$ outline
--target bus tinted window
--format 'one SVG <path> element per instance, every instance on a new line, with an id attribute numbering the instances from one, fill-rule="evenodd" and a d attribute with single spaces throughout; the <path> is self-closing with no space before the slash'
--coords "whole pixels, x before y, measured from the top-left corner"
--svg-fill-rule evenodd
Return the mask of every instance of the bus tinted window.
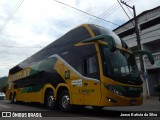
<path id="1" fill-rule="evenodd" d="M 127 52 L 118 49 L 115 53 L 109 51 L 108 47 L 102 45 L 100 46 L 102 57 L 103 72 L 106 77 L 109 77 L 116 81 L 123 82 L 121 83 L 126 83 L 130 84 L 128 82 L 132 81 L 133 84 L 141 84 L 142 82 L 140 78 L 138 68 L 136 64 L 135 57 L 131 54 Z"/>
<path id="2" fill-rule="evenodd" d="M 74 47 L 73 48 L 74 44 L 78 43 L 83 40 L 91 37 L 88 31 L 83 27 L 78 27 L 70 31 L 64 35 L 47 46 L 43 49 L 33 55 L 27 59 L 22 62 L 18 65 L 10 70 L 9 74 L 13 74 L 25 68 L 35 64 L 44 59 L 45 59 L 54 54 L 59 54 L 57 55 L 61 56 L 63 52 L 67 50 L 68 51 L 71 53 L 76 49 L 78 48 Z M 71 55 L 72 56 L 67 55 L 68 57 L 63 56 L 63 57 L 67 62 L 71 62 L 70 61 L 71 56 L 73 60 L 73 58 L 76 59 L 71 61 L 76 61 L 81 57 L 74 57 L 75 54 Z M 76 64 L 74 65 L 75 64 L 71 65 L 76 68 L 77 68 Z M 83 52 L 83 48 L 82 50 L 81 48 L 82 54 Z M 89 52 L 84 52 L 85 53 L 87 54 Z M 90 50 L 93 51 L 93 49 Z M 89 49 L 88 51 L 90 52 Z"/>

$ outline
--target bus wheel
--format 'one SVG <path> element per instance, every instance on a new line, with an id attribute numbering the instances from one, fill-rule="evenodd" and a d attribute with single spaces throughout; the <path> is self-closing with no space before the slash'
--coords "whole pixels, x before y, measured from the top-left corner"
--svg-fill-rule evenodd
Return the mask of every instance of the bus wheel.
<path id="1" fill-rule="evenodd" d="M 93 106 L 91 107 L 95 110 L 101 110 L 105 107 L 97 106 Z"/>
<path id="2" fill-rule="evenodd" d="M 70 103 L 70 98 L 68 90 L 65 90 L 61 92 L 59 100 L 59 103 L 61 110 L 66 111 L 71 111 L 72 105 Z"/>
<path id="3" fill-rule="evenodd" d="M 47 94 L 46 100 L 46 104 L 47 108 L 51 109 L 56 110 L 57 108 L 56 100 L 55 99 L 52 91 L 49 91 Z"/>
<path id="4" fill-rule="evenodd" d="M 11 103 L 14 103 L 12 104 L 16 103 L 16 93 L 14 93 L 11 98 Z"/>

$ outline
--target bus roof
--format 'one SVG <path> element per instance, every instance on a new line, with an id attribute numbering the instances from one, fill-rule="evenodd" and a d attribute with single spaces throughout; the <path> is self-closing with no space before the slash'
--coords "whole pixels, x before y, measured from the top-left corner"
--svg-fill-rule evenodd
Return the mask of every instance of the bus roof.
<path id="1" fill-rule="evenodd" d="M 52 55 L 54 54 L 58 54 L 62 51 L 63 51 L 67 48 L 76 44 L 77 43 L 81 42 L 81 41 L 92 37 L 92 36 L 87 29 L 86 26 L 90 26 L 89 27 L 93 32 L 95 35 L 95 36 L 103 34 L 108 34 L 117 39 L 116 40 L 115 42 L 120 46 L 123 46 L 123 42 L 120 42 L 123 40 L 120 40 L 118 36 L 114 33 L 109 30 L 106 29 L 97 25 L 89 24 L 83 24 L 71 30 L 61 37 L 54 41 L 50 44 L 33 55 L 17 65 L 11 69 L 10 68 L 9 74 L 13 74 L 21 70 L 34 64 L 35 63 L 47 58 Z"/>

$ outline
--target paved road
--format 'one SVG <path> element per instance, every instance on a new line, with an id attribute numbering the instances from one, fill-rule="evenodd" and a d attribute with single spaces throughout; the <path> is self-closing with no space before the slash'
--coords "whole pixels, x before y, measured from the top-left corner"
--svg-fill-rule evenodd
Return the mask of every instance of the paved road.
<path id="1" fill-rule="evenodd" d="M 6 100 L 0 100 L 0 111 L 16 111 L 20 112 L 31 111 L 42 113 L 43 117 L 45 115 L 57 117 L 59 120 L 61 116 L 62 118 L 60 119 L 67 119 L 71 120 L 76 117 L 80 120 L 80 117 L 84 117 L 82 118 L 86 120 L 102 119 L 100 120 L 104 119 L 106 120 L 106 118 L 113 119 L 129 119 L 127 118 L 131 119 L 131 118 L 135 119 L 135 117 L 112 117 L 118 115 L 118 116 L 122 113 L 129 113 L 129 114 L 133 112 L 134 111 L 138 111 L 138 113 L 140 113 L 144 114 L 144 111 L 148 112 L 149 110 L 151 114 L 152 113 L 157 113 L 157 111 L 160 111 L 160 102 L 159 103 L 158 98 L 152 98 L 150 99 L 144 99 L 144 104 L 141 106 L 135 106 L 117 107 L 106 107 L 102 110 L 100 111 L 96 111 L 91 108 L 92 107 L 87 107 L 84 109 L 80 111 L 71 112 L 53 111 L 49 110 L 43 105 L 35 103 L 27 103 L 11 104 L 10 101 Z M 158 118 L 158 117 L 153 117 L 152 119 L 159 119 Z M 145 118 L 145 120 L 147 119 L 146 117 L 141 118 L 141 119 Z M 147 118 L 150 119 L 152 118 L 150 117 Z M 46 118 L 44 119 L 48 119 L 50 118 Z M 160 115 L 160 112 L 159 113 L 158 115 Z M 39 120 L 41 119 L 40 117 Z"/>

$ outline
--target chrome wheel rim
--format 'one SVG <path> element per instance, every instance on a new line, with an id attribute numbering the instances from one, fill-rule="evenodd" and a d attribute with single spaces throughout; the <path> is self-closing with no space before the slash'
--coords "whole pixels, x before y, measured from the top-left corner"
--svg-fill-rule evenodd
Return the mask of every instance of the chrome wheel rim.
<path id="1" fill-rule="evenodd" d="M 54 102 L 54 97 L 53 96 L 49 96 L 48 99 L 48 106 L 51 107 L 53 106 Z"/>
<path id="2" fill-rule="evenodd" d="M 69 95 L 68 96 L 67 94 L 63 96 L 62 99 L 62 104 L 63 108 L 67 108 L 69 106 L 70 102 Z"/>
<path id="3" fill-rule="evenodd" d="M 14 102 L 16 102 L 16 96 L 14 96 Z"/>
<path id="4" fill-rule="evenodd" d="M 13 95 L 12 98 L 14 104 L 16 101 L 16 95 Z"/>

